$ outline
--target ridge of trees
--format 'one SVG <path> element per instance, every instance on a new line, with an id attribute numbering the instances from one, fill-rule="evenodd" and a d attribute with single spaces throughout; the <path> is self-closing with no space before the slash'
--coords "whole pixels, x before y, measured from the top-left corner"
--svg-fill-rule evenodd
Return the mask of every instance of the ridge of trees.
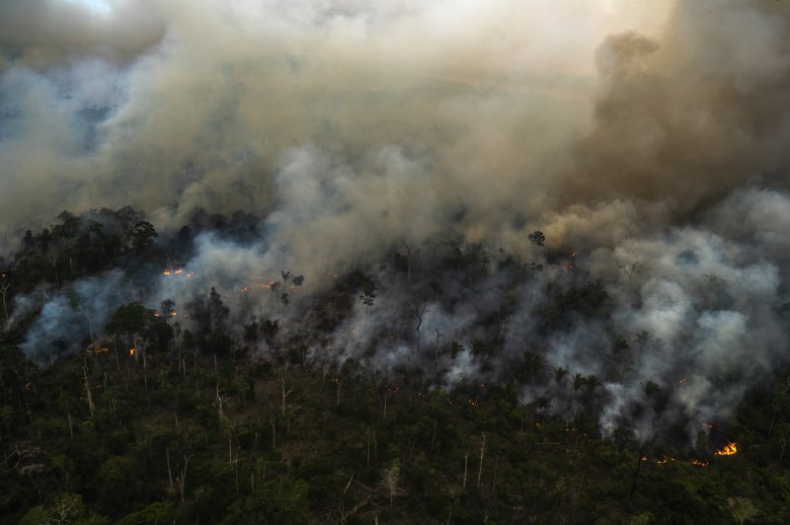
<path id="1" fill-rule="evenodd" d="M 0 523 L 432 523 L 789 523 L 790 370 L 778 370 L 773 380 L 753 389 L 726 431 L 738 436 L 739 454 L 724 459 L 714 456 L 724 431 L 701 434 L 692 449 L 681 436 L 639 445 L 626 431 L 604 439 L 596 425 L 603 378 L 560 368 L 550 369 L 540 348 L 524 348 L 498 385 L 464 380 L 450 393 L 435 384 L 438 358 L 468 351 L 483 362 L 497 358 L 502 352 L 501 324 L 518 307 L 514 301 L 483 306 L 478 335 L 465 342 L 419 331 L 429 296 L 449 310 L 495 270 L 503 296 L 544 270 L 541 265 L 451 239 L 423 247 L 392 248 L 386 262 L 412 295 L 398 315 L 416 327 L 400 336 L 433 357 L 434 369 L 408 367 L 391 374 L 369 374 L 352 358 L 335 368 L 309 362 L 309 347 L 337 330 L 358 303 L 375 316 L 382 285 L 360 269 L 347 269 L 308 301 L 288 303 L 282 290 L 272 287 L 283 308 L 299 308 L 301 327 L 285 326 L 277 314 L 236 325 L 219 289 L 210 287 L 182 306 L 165 299 L 155 310 L 133 301 L 114 309 L 102 333 L 80 343 L 85 350 L 40 370 L 18 348 L 32 319 L 19 319 L 0 335 L 0 444 L 5 456 L 0 471 Z M 55 225 L 24 238 L 18 255 L 2 264 L 6 320 L 14 313 L 11 299 L 44 283 L 62 290 L 75 280 L 120 266 L 143 284 L 175 258 L 188 260 L 194 233 L 213 227 L 234 231 L 244 243 L 252 218 L 242 214 L 230 220 L 199 214 L 198 226 L 166 238 L 132 209 L 92 211 L 77 217 L 64 212 Z M 569 280 L 548 282 L 537 316 L 540 333 L 562 332 L 587 319 L 606 319 L 614 305 L 603 284 L 574 269 Z M 545 397 L 523 404 L 518 389 L 525 384 L 554 385 L 580 403 L 570 419 L 552 417 L 544 410 L 552 400 Z M 630 353 L 651 344 L 649 334 L 611 334 L 612 375 L 626 374 Z M 653 410 L 660 412 L 667 397 L 660 384 L 649 381 L 643 388 Z M 679 462 L 642 461 L 642 457 L 706 461 L 706 467 Z M 304 277 L 283 270 L 281 282 L 301 286 Z M 185 330 L 170 314 L 178 306 L 191 321 Z M 546 250 L 544 236 L 535 232 L 526 239 L 537 249 Z M 561 253 L 548 256 L 566 266 Z"/>

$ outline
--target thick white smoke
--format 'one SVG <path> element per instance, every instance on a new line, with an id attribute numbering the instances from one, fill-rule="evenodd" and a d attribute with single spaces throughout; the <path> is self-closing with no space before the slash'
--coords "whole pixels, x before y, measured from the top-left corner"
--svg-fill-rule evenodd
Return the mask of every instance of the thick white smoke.
<path id="1" fill-rule="evenodd" d="M 788 192 L 790 3 L 737 0 L 663 1 L 640 4 L 618 0 L 583 1 L 449 0 L 380 2 L 372 0 L 221 1 L 107 1 L 102 13 L 79 2 L 10 0 L 0 8 L 0 228 L 12 236 L 61 212 L 130 205 L 145 211 L 159 229 L 178 228 L 197 207 L 225 214 L 241 208 L 261 217 L 261 240 L 242 246 L 212 234 L 198 237 L 195 258 L 187 265 L 200 279 L 164 282 L 152 303 L 169 296 L 183 305 L 199 286 L 235 290 L 247 283 L 276 279 L 282 269 L 306 275 L 304 295 L 328 290 L 335 273 L 362 267 L 382 284 L 398 279 L 374 267 L 387 250 L 407 244 L 427 255 L 443 236 L 459 234 L 465 243 L 482 243 L 492 254 L 500 247 L 543 269 L 513 287 L 492 261 L 479 284 L 466 291 L 448 276 L 440 285 L 446 297 L 410 296 L 409 287 L 383 285 L 375 307 L 354 306 L 327 343 L 313 345 L 314 358 L 339 365 L 351 359 L 372 371 L 422 367 L 446 388 L 474 378 L 503 381 L 527 351 L 544 356 L 547 365 L 601 378 L 601 427 L 608 432 L 627 422 L 643 437 L 663 425 L 728 417 L 747 388 L 785 359 L 788 329 L 775 310 L 787 301 L 790 207 Z M 614 306 L 605 320 L 581 318 L 561 333 L 542 333 L 539 311 L 551 296 L 546 286 L 570 287 L 600 279 Z M 552 396 L 556 412 L 574 412 L 582 403 L 562 382 L 542 381 L 524 390 L 524 401 Z M 572 273 L 528 243 L 526 235 L 538 228 L 546 233 L 548 254 L 579 252 Z M 273 294 L 243 309 L 246 315 L 290 317 Z M 667 408 L 650 414 L 645 386 L 650 381 L 664 389 Z M 41 319 L 77 315 L 53 300 Z M 499 348 L 494 363 L 472 347 L 477 340 Z M 415 318 L 404 305 L 425 309 L 416 353 Z M 611 358 L 612 337 L 625 337 L 629 349 Z M 455 356 L 432 351 L 453 342 L 461 344 Z M 480 326 L 501 316 L 496 334 Z"/>

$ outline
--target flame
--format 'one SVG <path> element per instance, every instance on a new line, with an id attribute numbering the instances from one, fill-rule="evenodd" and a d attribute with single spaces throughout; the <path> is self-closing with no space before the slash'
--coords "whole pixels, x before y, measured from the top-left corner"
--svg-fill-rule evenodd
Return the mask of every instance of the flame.
<path id="1" fill-rule="evenodd" d="M 131 348 L 129 351 L 129 355 L 131 356 L 135 356 L 136 353 L 136 349 L 135 348 Z"/>
<path id="2" fill-rule="evenodd" d="M 641 456 L 641 461 L 646 462 L 651 462 L 657 465 L 664 465 L 669 462 L 676 463 L 680 463 L 685 462 L 692 466 L 703 467 L 707 467 L 709 464 L 709 462 L 693 458 L 689 460 L 685 461 L 679 460 L 675 458 L 664 455 L 661 459 L 652 460 L 645 456 Z"/>
<path id="3" fill-rule="evenodd" d="M 179 275 L 183 273 L 183 269 L 179 268 L 180 269 L 177 269 L 173 272 L 177 275 Z"/>
<path id="4" fill-rule="evenodd" d="M 571 255 L 571 256 L 574 260 L 577 256 L 577 252 L 573 252 Z"/>
<path id="5" fill-rule="evenodd" d="M 193 277 L 195 275 L 194 271 L 189 271 L 186 275 L 186 277 Z"/>
<path id="6" fill-rule="evenodd" d="M 468 401 L 469 406 L 475 407 L 479 406 L 479 401 L 476 399 L 472 399 L 471 397 Z"/>
<path id="7" fill-rule="evenodd" d="M 171 275 L 171 271 L 169 270 L 165 270 L 164 272 L 163 270 L 163 275 L 165 276 L 169 276 Z"/>
<path id="8" fill-rule="evenodd" d="M 685 378 L 681 378 L 678 383 L 678 384 L 683 385 L 686 383 L 686 379 Z"/>
<path id="9" fill-rule="evenodd" d="M 737 444 L 733 442 L 730 442 L 722 449 L 715 452 L 715 455 L 722 456 L 726 456 L 733 455 L 737 453 Z"/>

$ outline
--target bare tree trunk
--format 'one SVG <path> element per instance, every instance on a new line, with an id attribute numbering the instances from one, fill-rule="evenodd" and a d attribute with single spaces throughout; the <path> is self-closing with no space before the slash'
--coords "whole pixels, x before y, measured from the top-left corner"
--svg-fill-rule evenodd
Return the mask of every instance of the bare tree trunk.
<path id="1" fill-rule="evenodd" d="M 285 416 L 286 412 L 286 400 L 287 396 L 291 394 L 294 389 L 292 388 L 286 392 L 285 385 L 285 380 L 284 376 L 281 380 L 282 405 L 282 415 Z"/>
<path id="2" fill-rule="evenodd" d="M 369 467 L 370 463 L 371 444 L 371 440 L 370 429 L 368 428 L 366 435 L 367 452 L 366 459 L 366 466 Z"/>
<path id="3" fill-rule="evenodd" d="M 173 496 L 175 495 L 175 488 L 173 480 L 172 472 L 171 467 L 169 455 L 169 449 L 166 448 L 166 456 L 168 472 L 169 482 L 170 491 Z"/>
<path id="4" fill-rule="evenodd" d="M 9 314 L 7 306 L 6 297 L 8 291 L 11 286 L 10 282 L 6 281 L 7 277 L 5 273 L 0 276 L 1 281 L 0 282 L 0 296 L 2 296 L 2 299 L 6 324 L 9 320 Z"/>
<path id="5" fill-rule="evenodd" d="M 468 463 L 468 460 L 469 452 L 467 452 L 464 457 L 464 473 L 463 477 L 462 490 L 465 490 L 466 485 L 467 481 Z"/>
<path id="6" fill-rule="evenodd" d="M 74 437 L 73 436 L 73 430 L 72 419 L 70 415 L 70 412 L 67 412 L 68 421 L 69 425 L 70 437 L 73 442 Z"/>
<path id="7" fill-rule="evenodd" d="M 144 380 L 145 391 L 146 389 L 146 392 L 148 388 L 147 379 L 147 360 L 146 356 L 148 351 L 144 348 L 142 353 L 143 355 Z"/>
<path id="8" fill-rule="evenodd" d="M 646 448 L 647 443 L 643 443 L 639 451 L 638 457 L 631 489 L 629 497 L 628 506 L 631 507 L 632 501 L 636 491 L 638 477 Z"/>
<path id="9" fill-rule="evenodd" d="M 495 468 L 493 478 L 492 487 L 492 491 L 495 491 L 496 487 L 497 476 L 498 468 L 498 463 L 499 459 L 498 456 L 495 460 Z"/>
<path id="10" fill-rule="evenodd" d="M 185 481 L 187 470 L 189 460 L 192 455 L 188 456 L 184 455 L 184 464 L 180 474 L 177 480 L 181 501 L 183 505 L 185 498 Z"/>
<path id="11" fill-rule="evenodd" d="M 481 487 L 480 486 L 481 479 L 483 467 L 483 463 L 486 447 L 486 434 L 482 433 L 483 440 L 480 449 L 480 458 L 479 471 L 477 481 L 477 488 Z"/>
<path id="12" fill-rule="evenodd" d="M 91 420 L 94 416 L 94 405 L 87 372 L 87 367 L 86 363 L 83 367 L 83 374 L 84 382 L 86 393 L 86 397 L 89 408 Z"/>

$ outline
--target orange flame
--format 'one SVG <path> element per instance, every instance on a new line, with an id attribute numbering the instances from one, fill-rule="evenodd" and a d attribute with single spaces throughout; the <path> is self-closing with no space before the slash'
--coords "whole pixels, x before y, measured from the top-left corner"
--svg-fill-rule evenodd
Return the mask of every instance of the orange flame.
<path id="1" fill-rule="evenodd" d="M 675 458 L 664 455 L 661 459 L 652 460 L 645 456 L 641 456 L 641 461 L 646 462 L 651 462 L 657 465 L 664 465 L 669 462 L 676 463 L 685 462 Z M 709 463 L 708 462 L 692 458 L 686 461 L 688 464 L 699 467 L 707 467 Z"/>
<path id="2" fill-rule="evenodd" d="M 686 383 L 686 379 L 684 378 L 683 378 L 679 380 L 678 384 L 682 385 Z"/>
<path id="3" fill-rule="evenodd" d="M 169 276 L 171 275 L 171 271 L 169 270 L 165 270 L 164 272 L 163 270 L 163 275 L 165 276 Z"/>
<path id="4" fill-rule="evenodd" d="M 733 442 L 730 442 L 722 449 L 715 452 L 716 455 L 721 456 L 726 456 L 733 455 L 737 453 L 737 444 Z"/>
<path id="5" fill-rule="evenodd" d="M 135 356 L 136 350 L 135 348 L 131 348 L 129 351 L 129 355 L 131 356 Z"/>
<path id="6" fill-rule="evenodd" d="M 177 269 L 173 272 L 177 275 L 179 275 L 183 273 L 183 269 L 179 268 L 180 269 Z"/>

